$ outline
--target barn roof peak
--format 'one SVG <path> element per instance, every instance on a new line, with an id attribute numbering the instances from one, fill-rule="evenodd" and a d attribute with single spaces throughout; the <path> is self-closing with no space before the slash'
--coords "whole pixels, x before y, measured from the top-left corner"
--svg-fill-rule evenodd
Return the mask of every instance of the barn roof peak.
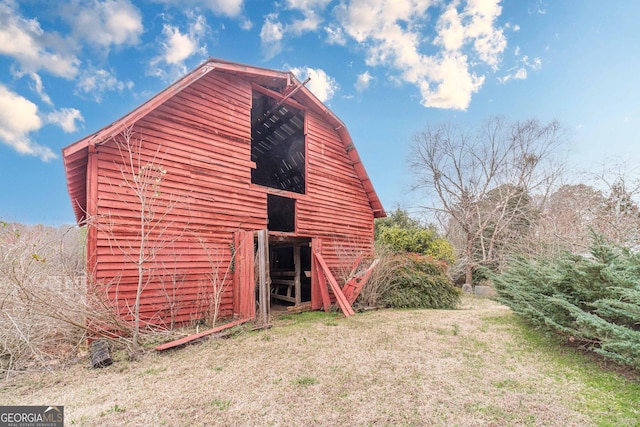
<path id="1" fill-rule="evenodd" d="M 68 189 L 72 202 L 77 222 L 84 222 L 87 210 L 86 169 L 89 149 L 111 139 L 184 89 L 211 72 L 215 72 L 239 77 L 251 82 L 255 88 L 278 99 L 298 104 L 302 108 L 311 110 L 321 115 L 338 133 L 368 196 L 375 217 L 387 216 L 362 163 L 344 123 L 330 110 L 290 71 L 281 71 L 247 65 L 216 58 L 209 58 L 189 73 L 166 88 L 138 107 L 114 122 L 62 149 Z"/>

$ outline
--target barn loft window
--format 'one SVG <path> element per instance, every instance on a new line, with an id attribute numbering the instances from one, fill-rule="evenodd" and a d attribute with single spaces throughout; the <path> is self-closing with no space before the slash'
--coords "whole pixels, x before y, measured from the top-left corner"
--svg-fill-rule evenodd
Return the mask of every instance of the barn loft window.
<path id="1" fill-rule="evenodd" d="M 283 190 L 305 194 L 305 147 L 304 124 L 304 111 L 279 103 L 272 98 L 255 91 L 254 90 L 251 114 L 251 134 L 252 138 L 251 151 L 252 161 L 256 163 L 256 168 L 252 170 L 252 183 Z"/>
<path id="2" fill-rule="evenodd" d="M 284 197 L 268 194 L 267 199 L 268 231 L 295 232 L 295 199 Z"/>

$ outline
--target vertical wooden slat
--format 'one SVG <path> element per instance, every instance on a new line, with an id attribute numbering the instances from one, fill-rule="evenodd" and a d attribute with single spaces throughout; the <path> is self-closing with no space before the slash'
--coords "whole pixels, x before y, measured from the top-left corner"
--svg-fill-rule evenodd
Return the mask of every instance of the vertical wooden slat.
<path id="1" fill-rule="evenodd" d="M 97 225 L 93 222 L 97 220 L 98 180 L 97 153 L 95 145 L 88 145 L 88 153 L 86 181 L 87 190 L 86 194 L 87 198 L 86 204 L 87 208 L 86 216 L 87 220 L 87 273 L 88 271 L 87 279 L 92 280 L 96 270 L 97 256 L 96 258 L 97 246 Z"/>
<path id="2" fill-rule="evenodd" d="M 295 305 L 301 304 L 301 274 L 302 272 L 301 267 L 301 263 L 300 252 L 301 248 L 299 244 L 295 244 L 293 250 L 294 248 L 293 258 L 294 256 L 294 261 L 295 275 L 294 279 L 295 301 Z"/>
<path id="3" fill-rule="evenodd" d="M 249 231 L 239 231 L 234 234 L 235 256 L 234 283 L 234 314 L 241 318 L 247 318 L 251 319 L 255 318 L 255 290 L 254 267 L 253 236 L 253 232 Z"/>
<path id="4" fill-rule="evenodd" d="M 324 275 L 315 261 L 315 257 L 314 256 L 311 264 L 312 268 L 312 309 L 317 309 L 322 308 L 326 311 L 329 311 L 331 304 L 326 281 Z M 320 253 L 322 249 L 322 241 L 319 237 L 312 239 L 312 254 Z"/>
<path id="5" fill-rule="evenodd" d="M 265 324 L 269 322 L 270 312 L 270 291 L 269 255 L 268 238 L 268 234 L 267 230 L 260 230 L 257 232 L 258 240 L 257 261 L 258 265 L 258 283 L 259 307 L 259 311 L 257 319 L 258 323 Z"/>

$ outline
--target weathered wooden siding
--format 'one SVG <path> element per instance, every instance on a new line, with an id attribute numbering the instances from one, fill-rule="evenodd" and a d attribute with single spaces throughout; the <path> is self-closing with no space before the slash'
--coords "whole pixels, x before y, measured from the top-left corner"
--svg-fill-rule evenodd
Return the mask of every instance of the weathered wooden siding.
<path id="1" fill-rule="evenodd" d="M 307 119 L 308 198 L 298 201 L 298 233 L 323 239 L 323 255 L 330 268 L 336 272 L 344 265 L 349 266 L 357 253 L 371 251 L 373 242 L 373 212 L 361 181 L 355 172 L 344 145 L 336 131 L 317 114 L 309 113 Z"/>
<path id="2" fill-rule="evenodd" d="M 156 215 L 163 220 L 148 247 L 160 250 L 148 263 L 141 308 L 141 318 L 154 323 L 191 321 L 201 318 L 211 297 L 211 274 L 215 271 L 225 287 L 220 307 L 222 316 L 229 316 L 233 309 L 233 289 L 232 252 L 233 232 L 242 229 L 260 229 L 266 227 L 266 196 L 250 185 L 250 133 L 251 87 L 248 83 L 211 73 L 176 95 L 136 123 L 133 137 L 142 139 L 142 162 L 157 158 L 156 162 L 167 171 L 160 185 Z M 111 295 L 122 315 L 129 316 L 135 295 L 137 282 L 136 254 L 140 245 L 139 228 L 140 218 L 138 201 L 124 183 L 120 170 L 122 159 L 114 140 L 97 147 L 98 183 L 98 198 L 97 215 L 101 223 L 97 228 L 95 279 L 109 287 Z"/>
<path id="3" fill-rule="evenodd" d="M 209 73 L 139 120 L 134 127 L 134 138 L 142 138 L 142 162 L 154 159 L 167 171 L 159 187 L 157 216 L 163 218 L 148 247 L 159 249 L 154 258 L 147 263 L 141 310 L 143 320 L 156 324 L 193 321 L 203 316 L 211 291 L 208 278 L 214 269 L 226 288 L 221 303 L 221 316 L 230 316 L 234 309 L 233 244 L 235 231 L 267 229 L 266 195 L 275 191 L 251 183 L 251 132 L 250 125 L 252 90 L 248 81 L 215 73 Z M 337 132 L 319 115 L 307 112 L 307 195 L 284 194 L 296 198 L 296 236 L 322 238 L 324 259 L 336 273 L 344 266 L 350 266 L 354 254 L 371 249 L 373 238 L 373 214 L 367 195 Z M 120 314 L 130 318 L 137 282 L 136 254 L 140 246 L 140 220 L 138 200 L 123 183 L 121 154 L 113 140 L 97 146 L 94 163 L 96 170 L 94 186 L 88 197 L 95 197 L 93 217 L 97 221 L 89 251 L 95 258 L 94 279 L 106 287 Z"/>

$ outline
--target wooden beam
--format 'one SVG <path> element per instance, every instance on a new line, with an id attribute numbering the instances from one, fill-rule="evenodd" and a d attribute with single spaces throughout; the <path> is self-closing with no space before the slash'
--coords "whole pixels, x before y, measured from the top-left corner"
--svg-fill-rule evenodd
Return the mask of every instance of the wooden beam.
<path id="1" fill-rule="evenodd" d="M 264 95 L 268 96 L 277 101 L 282 99 L 286 96 L 281 93 L 268 89 L 258 84 L 252 83 L 252 88 L 257 91 Z M 292 99 L 288 98 L 283 101 L 283 102 L 299 110 L 307 111 L 308 107 Z"/>
<path id="2" fill-rule="evenodd" d="M 329 311 L 331 303 L 325 278 L 314 258 L 311 263 L 312 273 L 312 309 L 317 310 L 315 309 L 323 308 L 325 312 Z M 319 238 L 312 238 L 312 253 L 320 253 L 322 248 L 322 240 Z"/>
<path id="3" fill-rule="evenodd" d="M 301 277 L 302 271 L 301 264 L 300 249 L 300 245 L 296 244 L 293 249 L 294 253 L 293 254 L 295 270 L 294 284 L 295 300 L 295 305 L 301 305 Z"/>
<path id="4" fill-rule="evenodd" d="M 380 260 L 376 259 L 367 270 L 353 277 L 346 282 L 342 289 L 345 296 L 350 304 L 353 304 L 359 295 L 363 287 L 367 282 L 376 266 Z"/>
<path id="5" fill-rule="evenodd" d="M 336 298 L 336 302 L 346 317 L 352 316 L 355 312 L 342 292 L 342 291 L 329 269 L 321 254 L 314 252 L 314 259 L 318 264 L 325 278 L 328 282 Z"/>
<path id="6" fill-rule="evenodd" d="M 165 350 L 189 343 L 203 337 L 228 329 L 245 323 L 251 319 L 240 319 L 211 329 L 176 340 L 155 347 L 155 351 L 161 351 Z"/>
<path id="7" fill-rule="evenodd" d="M 269 259 L 268 230 L 260 230 L 257 232 L 258 240 L 258 246 L 256 263 L 258 263 L 258 281 L 259 309 L 259 313 L 257 317 L 258 322 L 262 324 L 266 324 L 269 322 L 270 308 L 270 290 Z"/>

